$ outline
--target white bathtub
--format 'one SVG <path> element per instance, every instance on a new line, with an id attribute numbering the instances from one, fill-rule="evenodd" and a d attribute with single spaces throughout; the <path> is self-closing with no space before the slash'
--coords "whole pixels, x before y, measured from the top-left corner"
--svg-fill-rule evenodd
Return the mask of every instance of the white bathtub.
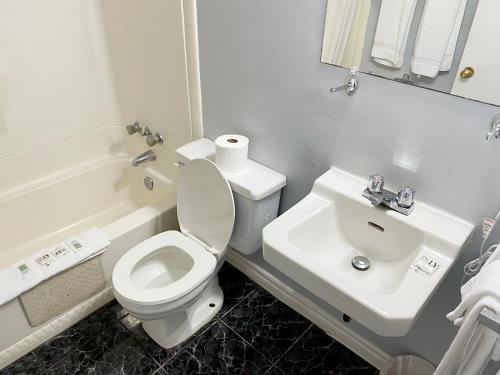
<path id="1" fill-rule="evenodd" d="M 105 153 L 96 148 L 93 154 L 74 159 L 69 165 L 57 150 L 63 153 L 69 148 L 68 142 L 83 145 L 97 134 L 84 134 L 75 138 L 50 145 L 50 153 L 57 157 L 45 165 L 51 171 L 44 171 L 44 163 L 38 163 L 35 169 L 30 163 L 47 156 L 47 149 L 38 149 L 6 159 L 0 159 L 1 180 L 0 187 L 0 268 L 5 267 L 37 251 L 52 245 L 96 225 L 111 237 L 111 245 L 100 258 L 107 282 L 107 289 L 42 326 L 30 327 L 18 298 L 0 306 L 0 369 L 6 365 L 79 320 L 111 299 L 111 276 L 113 268 L 120 256 L 136 244 L 162 231 L 177 228 L 175 205 L 175 183 L 159 170 L 171 171 L 171 160 L 158 160 L 135 168 L 131 167 L 131 155 L 119 148 L 115 154 Z M 104 128 L 96 131 L 109 133 L 119 141 L 123 133 L 121 128 Z M 153 179 L 153 190 L 147 190 L 143 183 L 145 176 Z M 146 148 L 142 144 L 135 147 L 126 147 L 133 152 Z M 58 163 L 61 168 L 53 170 Z"/>

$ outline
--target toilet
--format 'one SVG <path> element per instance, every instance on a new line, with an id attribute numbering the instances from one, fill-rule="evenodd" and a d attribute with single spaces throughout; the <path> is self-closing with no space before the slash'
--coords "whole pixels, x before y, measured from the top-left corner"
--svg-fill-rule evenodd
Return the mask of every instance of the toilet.
<path id="1" fill-rule="evenodd" d="M 180 231 L 173 230 L 160 233 L 144 241 L 125 253 L 118 261 L 113 270 L 112 280 L 115 297 L 125 310 L 141 320 L 145 332 L 162 347 L 171 348 L 184 341 L 195 333 L 215 316 L 223 305 L 223 293 L 218 283 L 217 273 L 222 265 L 229 244 L 234 242 L 233 248 L 246 254 L 256 251 L 261 245 L 261 229 L 277 215 L 280 192 L 286 181 L 284 176 L 256 163 L 248 171 L 243 184 L 232 181 L 209 159 L 213 159 L 212 149 L 207 147 L 209 140 L 203 139 L 177 150 L 180 164 L 177 197 L 177 213 Z M 273 184 L 273 188 L 265 188 L 258 200 L 248 184 L 250 177 L 260 177 L 263 184 Z M 276 179 L 263 180 L 261 175 L 253 176 L 258 169 L 262 173 L 275 173 Z M 235 192 L 233 197 L 233 189 L 244 193 Z"/>

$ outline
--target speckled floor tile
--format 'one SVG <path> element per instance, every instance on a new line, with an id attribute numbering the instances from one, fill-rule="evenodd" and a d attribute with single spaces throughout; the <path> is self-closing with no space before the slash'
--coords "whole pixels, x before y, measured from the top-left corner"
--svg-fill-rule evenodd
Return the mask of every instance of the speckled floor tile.
<path id="1" fill-rule="evenodd" d="M 114 300 L 112 301 L 106 305 L 106 307 L 113 315 L 117 320 L 121 319 L 127 315 L 128 315 L 128 312 L 124 310 L 124 308 L 116 301 L 118 300 Z"/>
<path id="2" fill-rule="evenodd" d="M 301 337 L 280 360 L 276 365 L 286 374 L 293 375 L 374 375 L 377 370 L 358 356 L 333 339 L 320 329 L 314 326 Z"/>
<path id="3" fill-rule="evenodd" d="M 0 370 L 0 375 L 45 375 L 45 367 L 43 362 L 37 355 L 32 352 L 30 352 L 18 360 L 7 367 Z"/>
<path id="4" fill-rule="evenodd" d="M 170 359 L 192 340 L 194 339 L 194 337 L 175 347 L 170 349 L 166 349 L 160 346 L 153 340 L 149 337 L 142 327 L 141 321 L 130 315 L 128 315 L 119 322 L 125 327 L 135 340 L 158 364 L 162 365 Z"/>
<path id="5" fill-rule="evenodd" d="M 273 366 L 268 370 L 266 371 L 264 375 L 288 375 L 281 370 L 275 366 Z"/>
<path id="6" fill-rule="evenodd" d="M 241 336 L 250 343 L 271 360 L 275 361 L 281 357 L 285 352 L 305 331 L 311 324 L 308 320 L 278 300 L 273 296 L 260 287 L 256 292 L 247 297 L 225 316 L 221 319 Z"/>
<path id="7" fill-rule="evenodd" d="M 67 355 L 74 348 L 82 345 L 89 341 L 94 340 L 96 336 L 108 330 L 116 324 L 116 319 L 113 311 L 109 309 L 109 305 L 105 305 L 98 310 L 65 331 L 35 349 L 34 352 L 38 357 L 42 359 L 47 366 Z"/>
<path id="8" fill-rule="evenodd" d="M 227 263 L 226 262 L 219 272 L 218 276 L 219 278 L 219 284 L 224 294 L 224 304 L 218 314 L 219 317 L 224 315 L 238 304 L 244 298 L 258 289 L 258 286 L 245 275 L 232 266 Z"/>
<path id="9" fill-rule="evenodd" d="M 84 374 L 129 375 L 152 374 L 160 367 L 123 328 L 116 324 L 115 329 L 99 336 L 95 340 L 74 348 L 71 353 L 48 369 L 48 374 Z"/>
<path id="10" fill-rule="evenodd" d="M 271 367 L 271 363 L 267 360 L 254 348 L 225 325 L 219 322 L 217 322 L 190 343 L 170 361 L 164 366 L 163 370 L 165 374 L 173 375 L 182 374 L 196 375 L 227 374 L 236 374 L 240 375 L 247 374 L 255 375 L 259 374 L 263 374 Z"/>

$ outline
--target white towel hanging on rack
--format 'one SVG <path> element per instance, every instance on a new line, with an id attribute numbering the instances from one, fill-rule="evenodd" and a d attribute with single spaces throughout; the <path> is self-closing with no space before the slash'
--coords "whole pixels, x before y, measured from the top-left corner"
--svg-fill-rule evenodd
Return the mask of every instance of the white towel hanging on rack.
<path id="1" fill-rule="evenodd" d="M 382 0 L 374 41 L 371 53 L 372 57 L 377 63 L 394 68 L 399 68 L 403 65 L 410 26 L 412 22 L 417 1 L 415 0 Z"/>
<path id="2" fill-rule="evenodd" d="M 450 70 L 454 55 L 459 33 L 463 18 L 467 0 L 426 0 L 424 9 L 417 36 L 411 64 L 411 71 L 416 74 L 434 78 L 441 71 L 446 71 Z"/>
<path id="3" fill-rule="evenodd" d="M 461 288 L 462 300 L 455 310 L 448 314 L 447 318 L 454 321 L 460 328 L 457 334 L 436 370 L 435 375 L 480 375 L 486 367 L 491 359 L 496 360 L 500 354 L 496 351 L 500 346 L 499 334 L 478 323 L 480 316 L 485 309 L 492 311 L 495 315 L 500 316 L 500 259 L 485 265 L 477 275 L 470 280 Z"/>

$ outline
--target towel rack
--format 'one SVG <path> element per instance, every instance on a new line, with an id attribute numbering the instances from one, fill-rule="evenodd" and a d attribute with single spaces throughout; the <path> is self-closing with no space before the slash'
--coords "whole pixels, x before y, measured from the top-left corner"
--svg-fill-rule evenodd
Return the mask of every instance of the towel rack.
<path id="1" fill-rule="evenodd" d="M 490 310 L 486 308 L 481 311 L 481 312 L 478 318 L 478 322 L 482 324 L 488 328 L 500 334 L 500 317 Z"/>

